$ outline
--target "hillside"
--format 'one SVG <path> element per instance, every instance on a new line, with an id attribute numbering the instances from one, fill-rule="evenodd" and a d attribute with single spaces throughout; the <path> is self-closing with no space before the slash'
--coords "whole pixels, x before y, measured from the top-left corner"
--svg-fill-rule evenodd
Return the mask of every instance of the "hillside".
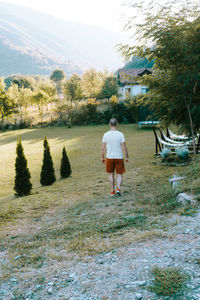
<path id="1" fill-rule="evenodd" d="M 107 67 L 110 69 L 114 69 L 120 66 L 121 61 L 114 48 L 116 44 L 123 41 L 123 35 L 118 34 L 111 31 L 93 26 L 72 22 L 68 22 L 43 14 L 39 13 L 27 8 L 10 4 L 0 3 L 0 53 L 1 57 L 0 70 L 0 76 L 6 76 L 14 73 L 29 74 L 35 74 L 48 75 L 54 68 L 63 68 L 67 74 L 71 74 L 75 72 L 81 73 L 83 69 L 91 67 L 100 68 Z"/>

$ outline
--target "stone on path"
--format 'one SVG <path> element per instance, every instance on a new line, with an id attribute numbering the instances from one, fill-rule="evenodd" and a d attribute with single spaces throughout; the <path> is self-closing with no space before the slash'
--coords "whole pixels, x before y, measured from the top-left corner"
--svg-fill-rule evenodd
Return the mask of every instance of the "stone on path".
<path id="1" fill-rule="evenodd" d="M 138 293 L 136 293 L 134 299 L 135 300 L 142 300 L 143 298 L 142 294 Z"/>
<path id="2" fill-rule="evenodd" d="M 178 194 L 178 195 L 176 199 L 177 202 L 184 206 L 187 205 L 196 204 L 197 202 L 198 201 L 194 200 L 194 196 L 192 195 L 190 195 L 186 193 L 182 193 Z"/>
<path id="3" fill-rule="evenodd" d="M 174 188 L 180 184 L 180 181 L 184 180 L 186 177 L 180 177 L 179 175 L 179 177 L 175 175 L 173 175 L 173 177 L 169 179 L 169 183 L 171 184 L 172 188 Z"/>
<path id="4" fill-rule="evenodd" d="M 49 289 L 48 287 L 48 293 L 49 295 L 53 294 L 53 290 L 51 286 Z"/>

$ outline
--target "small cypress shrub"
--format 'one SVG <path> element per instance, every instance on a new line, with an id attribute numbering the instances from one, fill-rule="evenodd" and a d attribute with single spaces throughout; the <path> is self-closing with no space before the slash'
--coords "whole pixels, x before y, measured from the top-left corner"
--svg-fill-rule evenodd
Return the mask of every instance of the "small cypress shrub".
<path id="1" fill-rule="evenodd" d="M 66 178 L 70 176 L 72 172 L 70 162 L 68 157 L 67 154 L 65 147 L 63 147 L 62 156 L 61 162 L 60 171 L 61 178 Z"/>
<path id="2" fill-rule="evenodd" d="M 40 182 L 42 186 L 46 186 L 51 185 L 56 181 L 55 173 L 54 169 L 53 162 L 50 151 L 50 148 L 47 140 L 45 136 L 43 144 L 44 148 L 44 150 L 43 163 L 40 178 Z"/>
<path id="3" fill-rule="evenodd" d="M 161 153 L 162 154 L 160 154 L 163 159 L 164 159 L 168 158 L 171 152 L 171 150 L 167 148 L 164 148 Z"/>
<path id="4" fill-rule="evenodd" d="M 177 155 L 180 159 L 188 159 L 189 155 L 189 151 L 187 147 L 181 147 L 179 148 L 178 148 L 175 150 Z"/>
<path id="5" fill-rule="evenodd" d="M 29 170 L 27 166 L 27 162 L 26 158 L 24 154 L 24 150 L 20 139 L 17 143 L 16 153 L 17 155 L 15 165 L 16 176 L 15 177 L 15 183 L 14 190 L 15 190 L 17 195 L 22 196 L 29 195 L 32 188 L 32 185 L 30 181 L 31 176 Z"/>

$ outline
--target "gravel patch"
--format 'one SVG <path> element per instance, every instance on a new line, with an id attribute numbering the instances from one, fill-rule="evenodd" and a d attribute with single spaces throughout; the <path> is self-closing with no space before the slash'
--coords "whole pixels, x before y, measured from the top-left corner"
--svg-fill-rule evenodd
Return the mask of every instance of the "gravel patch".
<path id="1" fill-rule="evenodd" d="M 177 220 L 177 225 L 171 228 L 167 233 L 165 238 L 135 243 L 128 246 L 117 249 L 111 252 L 89 257 L 85 257 L 81 259 L 75 259 L 57 266 L 51 274 L 51 268 L 53 267 L 46 264 L 40 269 L 35 269 L 35 276 L 45 276 L 45 282 L 35 284 L 28 286 L 28 282 L 23 275 L 21 279 L 13 277 L 0 283 L 0 300 L 19 299 L 51 300 L 59 299 L 82 300 L 119 300 L 117 299 L 130 300 L 141 299 L 148 300 L 169 299 L 192 300 L 200 300 L 200 266 L 195 260 L 200 257 L 200 210 L 195 215 L 191 217 L 183 216 L 173 216 L 171 221 Z M 168 297 L 158 296 L 147 290 L 153 279 L 151 270 L 154 266 L 165 267 L 180 267 L 189 277 L 184 287 L 183 293 L 176 297 Z M 7 259 L 5 251 L 0 254 L 0 267 L 6 263 Z"/>

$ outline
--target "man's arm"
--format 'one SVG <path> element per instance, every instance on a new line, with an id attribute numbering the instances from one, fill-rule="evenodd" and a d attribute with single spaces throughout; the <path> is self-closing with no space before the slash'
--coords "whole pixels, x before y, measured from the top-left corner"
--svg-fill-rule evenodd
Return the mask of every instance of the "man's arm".
<path id="1" fill-rule="evenodd" d="M 129 162 L 129 159 L 128 150 L 126 146 L 126 144 L 124 141 L 122 144 L 122 148 L 126 158 L 126 162 Z"/>
<path id="2" fill-rule="evenodd" d="M 101 158 L 103 164 L 105 161 L 104 155 L 106 146 L 106 143 L 102 142 L 101 153 Z"/>

